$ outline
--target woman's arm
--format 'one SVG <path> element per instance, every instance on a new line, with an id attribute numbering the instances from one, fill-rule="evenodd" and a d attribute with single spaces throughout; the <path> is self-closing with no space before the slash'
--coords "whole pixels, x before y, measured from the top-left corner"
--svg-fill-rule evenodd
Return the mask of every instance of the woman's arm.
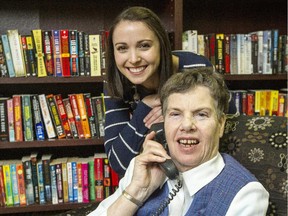
<path id="1" fill-rule="evenodd" d="M 105 144 L 104 144 L 106 155 L 107 153 L 111 167 L 121 176 L 123 176 L 132 158 L 138 155 L 143 143 L 145 135 L 148 129 L 145 125 L 143 121 L 145 117 L 151 110 L 151 108 L 142 102 L 140 101 L 134 111 L 132 118 L 131 118 L 129 109 L 129 105 L 122 100 L 117 99 L 105 98 L 106 113 L 105 122 Z"/>

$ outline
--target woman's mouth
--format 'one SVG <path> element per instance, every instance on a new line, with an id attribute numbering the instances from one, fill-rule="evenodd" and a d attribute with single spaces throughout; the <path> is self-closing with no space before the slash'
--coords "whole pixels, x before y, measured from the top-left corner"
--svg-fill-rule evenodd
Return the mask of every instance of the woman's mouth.
<path id="1" fill-rule="evenodd" d="M 195 139 L 182 139 L 178 140 L 178 143 L 185 146 L 186 147 L 190 147 L 190 146 L 199 144 L 199 140 Z"/>
<path id="2" fill-rule="evenodd" d="M 129 67 L 128 70 L 132 73 L 139 73 L 143 72 L 146 68 L 148 66 L 143 66 L 139 67 Z"/>

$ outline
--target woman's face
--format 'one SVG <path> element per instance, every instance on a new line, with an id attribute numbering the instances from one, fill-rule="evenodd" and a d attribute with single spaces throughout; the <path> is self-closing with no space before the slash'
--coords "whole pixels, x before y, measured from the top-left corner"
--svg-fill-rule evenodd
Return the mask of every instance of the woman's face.
<path id="1" fill-rule="evenodd" d="M 149 29 L 145 23 L 138 21 L 121 21 L 116 27 L 112 37 L 116 64 L 121 73 L 130 80 L 133 84 L 142 85 L 148 89 L 157 89 L 158 87 L 159 79 L 158 70 L 160 62 L 160 44 L 158 39 L 154 32 Z"/>

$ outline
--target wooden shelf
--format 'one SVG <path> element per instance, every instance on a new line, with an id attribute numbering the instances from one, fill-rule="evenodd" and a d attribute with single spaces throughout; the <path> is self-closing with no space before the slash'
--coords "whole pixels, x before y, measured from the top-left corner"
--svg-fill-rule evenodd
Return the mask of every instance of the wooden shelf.
<path id="1" fill-rule="evenodd" d="M 51 140 L 37 141 L 9 142 L 0 142 L 0 149 L 15 149 L 34 148 L 42 148 L 63 147 L 80 146 L 78 147 L 88 146 L 103 145 L 104 141 L 103 138 L 94 138 L 92 139 L 57 139 Z"/>
<path id="2" fill-rule="evenodd" d="M 229 75 L 225 74 L 225 80 L 236 81 L 236 80 L 241 81 L 264 80 L 287 80 L 287 74 L 270 74 L 272 75 L 264 74 L 252 74 L 234 75 Z"/>
<path id="3" fill-rule="evenodd" d="M 8 215 L 19 213 L 23 213 L 23 214 L 24 215 L 28 215 L 24 213 L 29 213 L 29 212 L 33 213 L 38 212 L 47 212 L 64 211 L 84 207 L 88 205 L 88 203 L 65 203 L 63 204 L 54 204 L 56 205 L 50 204 L 42 204 L 44 205 L 35 204 L 26 206 L 12 207 L 0 207 L 0 215 L 5 214 L 10 214 Z M 93 202 L 95 203 L 95 207 L 97 206 L 97 202 Z"/>

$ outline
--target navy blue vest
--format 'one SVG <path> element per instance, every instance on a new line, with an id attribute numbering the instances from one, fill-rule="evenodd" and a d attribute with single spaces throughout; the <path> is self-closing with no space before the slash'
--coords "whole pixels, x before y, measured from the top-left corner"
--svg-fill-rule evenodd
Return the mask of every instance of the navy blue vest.
<path id="1" fill-rule="evenodd" d="M 225 166 L 221 173 L 212 181 L 195 194 L 194 199 L 185 216 L 191 216 L 189 215 L 197 216 L 201 215 L 210 216 L 221 216 L 225 215 L 233 199 L 240 189 L 248 183 L 257 180 L 251 173 L 238 162 L 228 154 L 221 154 L 224 159 Z M 151 215 L 156 212 L 160 205 L 167 197 L 169 192 L 167 183 L 165 183 L 162 189 L 156 190 L 149 198 L 142 207 L 138 209 L 137 213 L 134 215 L 141 216 L 146 216 Z M 162 216 L 168 215 L 168 206 L 161 215 Z M 189 184 L 188 182 L 185 184 Z M 194 184 L 192 182 L 190 184 Z"/>

